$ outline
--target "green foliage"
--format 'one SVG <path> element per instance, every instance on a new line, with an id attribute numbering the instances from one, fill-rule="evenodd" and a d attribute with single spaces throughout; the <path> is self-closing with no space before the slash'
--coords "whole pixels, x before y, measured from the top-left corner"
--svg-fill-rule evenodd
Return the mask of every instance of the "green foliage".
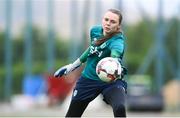
<path id="1" fill-rule="evenodd" d="M 180 28 L 180 22 L 177 18 L 173 18 L 171 22 L 168 22 L 166 23 L 171 25 L 171 26 L 168 33 L 167 32 L 166 37 L 165 41 L 166 39 L 165 47 L 169 49 L 168 50 L 169 52 L 173 59 L 174 57 L 176 63 L 178 61 L 177 58 L 178 54 L 177 53 L 178 48 L 180 44 L 177 42 L 178 37 L 178 33 L 180 33 L 180 31 L 178 31 L 179 29 L 177 28 Z"/>
<path id="2" fill-rule="evenodd" d="M 22 82 L 24 78 L 25 74 L 25 64 L 24 60 L 25 48 L 25 41 L 24 43 L 25 36 L 23 32 L 26 30 L 23 30 L 22 34 L 21 34 L 10 41 L 12 41 L 12 54 L 13 58 L 12 70 L 13 77 L 12 84 L 11 89 L 12 87 L 12 94 L 21 93 L 22 91 Z M 38 27 L 33 27 L 32 32 L 32 59 L 33 63 L 32 68 L 32 74 L 43 74 L 47 73 L 47 33 L 42 31 L 43 30 L 36 28 Z M 68 57 L 68 41 L 57 36 L 56 35 L 54 41 L 55 45 L 54 49 L 55 59 L 55 65 L 54 70 L 55 70 L 59 67 L 67 63 Z M 1 55 L 0 62 L 0 99 L 4 99 L 3 98 L 6 91 L 5 89 L 4 91 L 4 87 L 6 76 L 5 62 L 3 57 L 4 57 L 6 52 L 5 51 L 4 42 L 5 44 L 5 36 L 3 32 L 1 32 L 0 35 L 0 57 Z"/>
<path id="3" fill-rule="evenodd" d="M 147 24 L 143 21 L 133 25 L 127 26 L 126 34 L 127 38 L 126 42 L 127 46 L 125 56 L 125 60 L 127 64 L 128 68 L 128 73 L 133 75 L 144 60 L 144 58 L 147 54 L 149 49 L 154 45 L 155 37 L 156 26 L 156 22 Z M 42 30 L 37 27 L 33 26 L 32 29 L 32 54 L 33 52 L 32 57 L 33 64 L 32 66 L 33 74 L 43 74 L 47 72 L 47 32 Z M 20 93 L 22 89 L 22 81 L 25 75 L 24 76 L 25 70 L 25 64 L 24 60 L 25 42 L 24 43 L 25 35 L 26 30 L 23 30 L 21 34 L 13 39 L 12 38 L 13 60 L 13 66 L 12 64 L 13 70 L 13 79 L 12 92 L 15 93 Z M 62 39 L 64 38 L 57 36 L 54 31 L 54 50 L 55 58 L 54 62 L 55 64 L 53 69 L 54 71 L 58 68 L 68 63 L 68 61 L 70 42 L 67 41 L 67 39 Z M 179 20 L 175 18 L 173 19 L 165 22 L 168 24 L 172 24 L 170 29 L 167 33 L 165 38 L 167 39 L 165 43 L 165 47 L 167 48 L 169 52 L 171 57 L 176 61 L 177 61 L 177 44 L 178 26 Z M 0 86 L 0 99 L 2 99 L 5 91 L 4 89 L 5 79 L 6 79 L 5 72 L 6 74 L 5 66 L 5 62 L 4 57 L 6 52 L 5 51 L 4 42 L 5 44 L 5 34 L 4 32 L 0 32 Z M 154 69 L 155 63 L 152 63 L 149 70 L 147 74 L 152 75 L 154 74 Z M 149 26 L 151 26 L 151 30 Z M 170 77 L 169 75 L 166 76 Z M 155 80 L 152 81 L 155 82 Z"/>
<path id="4" fill-rule="evenodd" d="M 4 40 L 5 36 L 5 33 L 4 32 L 0 32 L 0 58 L 1 56 L 0 61 L 0 66 L 2 66 L 4 62 L 4 58 L 3 58 L 5 54 L 4 51 L 5 53 L 5 38 Z"/>
<path id="5" fill-rule="evenodd" d="M 135 73 L 140 65 L 144 62 L 144 58 L 147 56 L 148 52 L 153 46 L 155 47 L 156 40 L 157 40 L 155 36 L 156 36 L 157 26 L 157 22 L 152 22 L 148 24 L 145 23 L 145 21 L 142 21 L 137 24 L 128 26 L 127 27 L 126 36 L 127 34 L 127 47 L 126 54 L 125 56 L 128 67 L 129 74 L 135 74 Z M 172 60 L 175 67 L 178 60 L 177 56 L 178 56 L 177 52 L 178 48 L 179 45 L 177 41 L 178 31 L 179 30 L 178 27 L 180 22 L 177 18 L 173 18 L 163 22 L 167 26 L 171 26 L 169 27 L 165 27 L 168 28 L 168 29 L 165 35 L 164 42 L 165 50 Z M 169 67 L 169 65 L 166 58 L 165 57 L 162 61 L 164 70 L 165 78 L 162 79 L 166 80 L 163 82 L 166 82 L 175 76 L 170 70 Z M 154 60 L 152 62 L 146 73 L 146 74 L 151 75 L 151 77 L 156 84 L 157 80 L 154 80 L 155 76 L 154 77 L 155 73 L 156 57 L 153 57 Z"/>
<path id="6" fill-rule="evenodd" d="M 154 36 L 153 32 L 151 33 L 149 32 L 153 29 L 150 29 L 144 21 L 142 21 L 137 24 L 133 25 L 127 27 L 128 30 L 126 31 L 127 39 L 127 45 L 126 56 L 126 60 L 131 69 L 130 69 L 131 71 L 129 72 L 133 73 L 135 72 L 137 68 L 141 63 L 146 55 L 150 47 L 151 47 L 154 40 Z M 153 26 L 154 26 L 153 23 L 151 24 L 147 24 Z"/>

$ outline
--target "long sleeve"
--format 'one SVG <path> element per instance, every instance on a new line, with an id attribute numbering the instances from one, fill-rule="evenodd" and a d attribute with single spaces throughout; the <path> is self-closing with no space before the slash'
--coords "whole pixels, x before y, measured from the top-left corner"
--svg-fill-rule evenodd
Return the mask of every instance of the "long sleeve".
<path id="1" fill-rule="evenodd" d="M 89 46 L 82 54 L 79 58 L 82 63 L 86 62 L 89 52 L 89 48 L 90 50 Z"/>

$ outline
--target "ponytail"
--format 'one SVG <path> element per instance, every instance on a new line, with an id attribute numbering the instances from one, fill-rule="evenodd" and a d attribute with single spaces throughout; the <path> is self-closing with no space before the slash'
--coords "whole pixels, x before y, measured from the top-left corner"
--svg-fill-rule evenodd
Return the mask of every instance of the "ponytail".
<path id="1" fill-rule="evenodd" d="M 113 33 L 112 33 L 108 35 L 104 36 L 98 40 L 97 40 L 94 42 L 95 46 L 98 46 L 102 44 L 115 35 L 121 32 L 115 32 Z"/>

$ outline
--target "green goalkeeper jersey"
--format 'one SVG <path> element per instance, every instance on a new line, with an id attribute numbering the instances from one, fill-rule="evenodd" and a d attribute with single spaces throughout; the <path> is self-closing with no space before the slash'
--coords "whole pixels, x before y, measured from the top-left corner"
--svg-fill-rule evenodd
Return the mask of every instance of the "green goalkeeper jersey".
<path id="1" fill-rule="evenodd" d="M 82 54 L 80 58 L 81 62 L 86 62 L 85 68 L 84 69 L 82 73 L 82 75 L 84 78 L 96 80 L 100 80 L 97 75 L 96 72 L 96 67 L 97 63 L 103 58 L 108 57 L 112 56 L 110 57 L 120 58 L 122 61 L 124 50 L 124 42 L 125 38 L 123 34 L 121 33 L 119 33 L 115 35 L 109 39 L 105 42 L 98 46 L 96 46 L 94 45 L 94 41 L 99 40 L 102 36 L 103 38 L 103 31 L 102 26 L 95 26 L 91 28 L 90 32 L 91 44 L 87 50 Z"/>

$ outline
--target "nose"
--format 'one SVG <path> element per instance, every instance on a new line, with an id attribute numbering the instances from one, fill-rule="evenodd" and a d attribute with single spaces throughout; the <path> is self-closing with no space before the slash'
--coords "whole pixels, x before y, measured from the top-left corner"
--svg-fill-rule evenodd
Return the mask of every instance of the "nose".
<path id="1" fill-rule="evenodd" d="M 109 25 L 110 25 L 110 21 L 107 21 L 106 24 Z"/>

